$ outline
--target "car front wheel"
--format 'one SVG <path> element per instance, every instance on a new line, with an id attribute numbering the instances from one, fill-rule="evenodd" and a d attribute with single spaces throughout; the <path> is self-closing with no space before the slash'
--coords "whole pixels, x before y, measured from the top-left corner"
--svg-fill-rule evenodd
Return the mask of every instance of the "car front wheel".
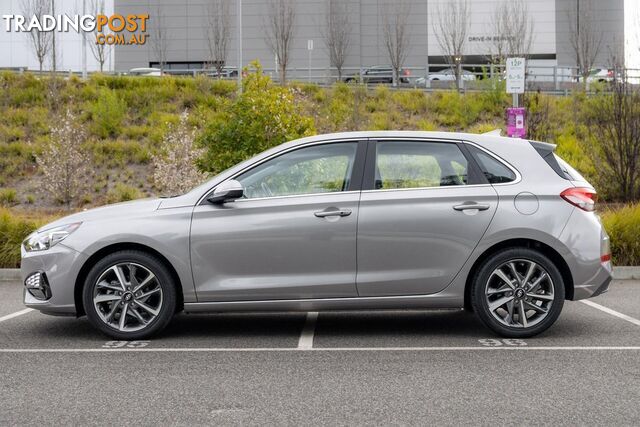
<path id="1" fill-rule="evenodd" d="M 174 282 L 166 266 L 157 257 L 141 251 L 127 250 L 109 254 L 94 265 L 89 272 L 85 281 L 83 292 L 83 303 L 88 318 L 92 325 L 109 336 L 119 340 L 136 340 L 150 337 L 165 328 L 175 312 L 176 304 L 176 290 Z"/>
<path id="2" fill-rule="evenodd" d="M 497 253 L 487 259 L 476 274 L 473 283 L 471 300 L 474 311 L 487 326 L 499 335 L 512 338 L 524 338 L 534 336 L 548 329 L 557 319 L 562 309 L 565 296 L 564 282 L 559 271 L 552 261 L 541 252 L 527 248 L 510 248 Z"/>

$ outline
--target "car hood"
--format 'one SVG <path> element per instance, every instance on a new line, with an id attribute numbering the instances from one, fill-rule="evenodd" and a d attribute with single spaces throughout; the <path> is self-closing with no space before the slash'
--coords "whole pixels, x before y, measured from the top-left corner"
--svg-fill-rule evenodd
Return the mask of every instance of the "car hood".
<path id="1" fill-rule="evenodd" d="M 114 204 L 87 210 L 63 217 L 40 228 L 39 231 L 54 227 L 77 222 L 82 222 L 116 218 L 121 217 L 129 217 L 148 212 L 152 212 L 158 209 L 162 199 L 155 198 L 153 199 L 144 199 Z"/>

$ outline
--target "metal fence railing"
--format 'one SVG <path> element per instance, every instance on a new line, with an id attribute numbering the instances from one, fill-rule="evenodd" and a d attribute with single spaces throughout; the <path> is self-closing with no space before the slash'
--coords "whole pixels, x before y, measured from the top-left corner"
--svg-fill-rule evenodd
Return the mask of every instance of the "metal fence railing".
<path id="1" fill-rule="evenodd" d="M 330 85 L 339 81 L 360 83 L 369 86 L 382 84 L 393 86 L 392 72 L 379 67 L 367 68 L 344 67 L 339 77 L 337 69 L 331 67 L 317 68 L 300 67 L 287 69 L 287 81 L 309 82 L 322 85 Z M 527 90 L 564 94 L 573 89 L 584 88 L 585 82 L 577 67 L 541 65 L 533 64 L 527 67 L 525 79 Z M 427 67 L 404 67 L 396 86 L 401 89 L 414 88 L 428 90 L 447 89 L 456 88 L 456 78 L 451 66 L 444 64 L 431 64 Z M 475 91 L 491 90 L 495 87 L 495 83 L 504 80 L 506 66 L 495 64 L 461 64 L 462 73 L 461 86 L 464 90 Z M 234 80 L 237 75 L 235 68 L 228 68 L 222 77 L 218 76 L 214 69 L 168 69 L 161 74 L 180 76 L 204 76 Z M 592 83 L 601 83 L 598 87 L 602 90 L 607 90 L 606 83 L 614 80 L 613 71 L 605 67 L 595 67 L 586 80 L 587 88 Z M 45 71 L 29 70 L 23 67 L 0 68 L 0 72 L 5 71 L 49 76 L 54 75 L 61 77 L 82 76 L 81 71 Z M 624 71 L 631 83 L 640 84 L 640 69 L 628 69 Z M 279 71 L 270 67 L 262 70 L 275 81 L 279 81 Z M 129 72 L 104 72 L 110 75 L 127 75 Z"/>

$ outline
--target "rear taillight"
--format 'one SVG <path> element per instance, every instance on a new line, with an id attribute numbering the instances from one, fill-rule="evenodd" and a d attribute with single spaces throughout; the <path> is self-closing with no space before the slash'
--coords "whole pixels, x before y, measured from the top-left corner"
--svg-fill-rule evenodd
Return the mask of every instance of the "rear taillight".
<path id="1" fill-rule="evenodd" d="M 562 198 L 571 204 L 583 210 L 588 212 L 592 212 L 595 210 L 597 197 L 595 190 L 585 187 L 573 187 L 565 190 L 560 194 Z"/>
<path id="2" fill-rule="evenodd" d="M 610 241 L 609 237 L 603 229 L 603 233 L 601 239 L 601 246 L 600 255 L 601 253 L 600 259 L 601 263 L 606 263 L 611 261 L 611 252 Z"/>

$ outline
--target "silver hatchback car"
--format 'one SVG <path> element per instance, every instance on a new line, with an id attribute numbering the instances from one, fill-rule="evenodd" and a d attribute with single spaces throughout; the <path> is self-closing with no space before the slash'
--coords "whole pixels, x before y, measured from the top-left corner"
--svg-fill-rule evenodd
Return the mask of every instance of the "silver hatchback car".
<path id="1" fill-rule="evenodd" d="M 265 152 L 226 171 L 184 195 L 112 205 L 68 216 L 48 225 L 27 237 L 21 249 L 25 304 L 46 314 L 87 316 L 91 323 L 109 336 L 124 340 L 145 338 L 162 331 L 176 312 L 285 311 L 463 308 L 474 312 L 491 329 L 504 337 L 529 337 L 548 329 L 559 316 L 565 299 L 576 300 L 592 297 L 606 291 L 612 278 L 609 239 L 595 211 L 596 191 L 583 177 L 554 153 L 554 145 L 493 135 L 417 132 L 360 132 L 316 136 L 289 142 Z"/>

